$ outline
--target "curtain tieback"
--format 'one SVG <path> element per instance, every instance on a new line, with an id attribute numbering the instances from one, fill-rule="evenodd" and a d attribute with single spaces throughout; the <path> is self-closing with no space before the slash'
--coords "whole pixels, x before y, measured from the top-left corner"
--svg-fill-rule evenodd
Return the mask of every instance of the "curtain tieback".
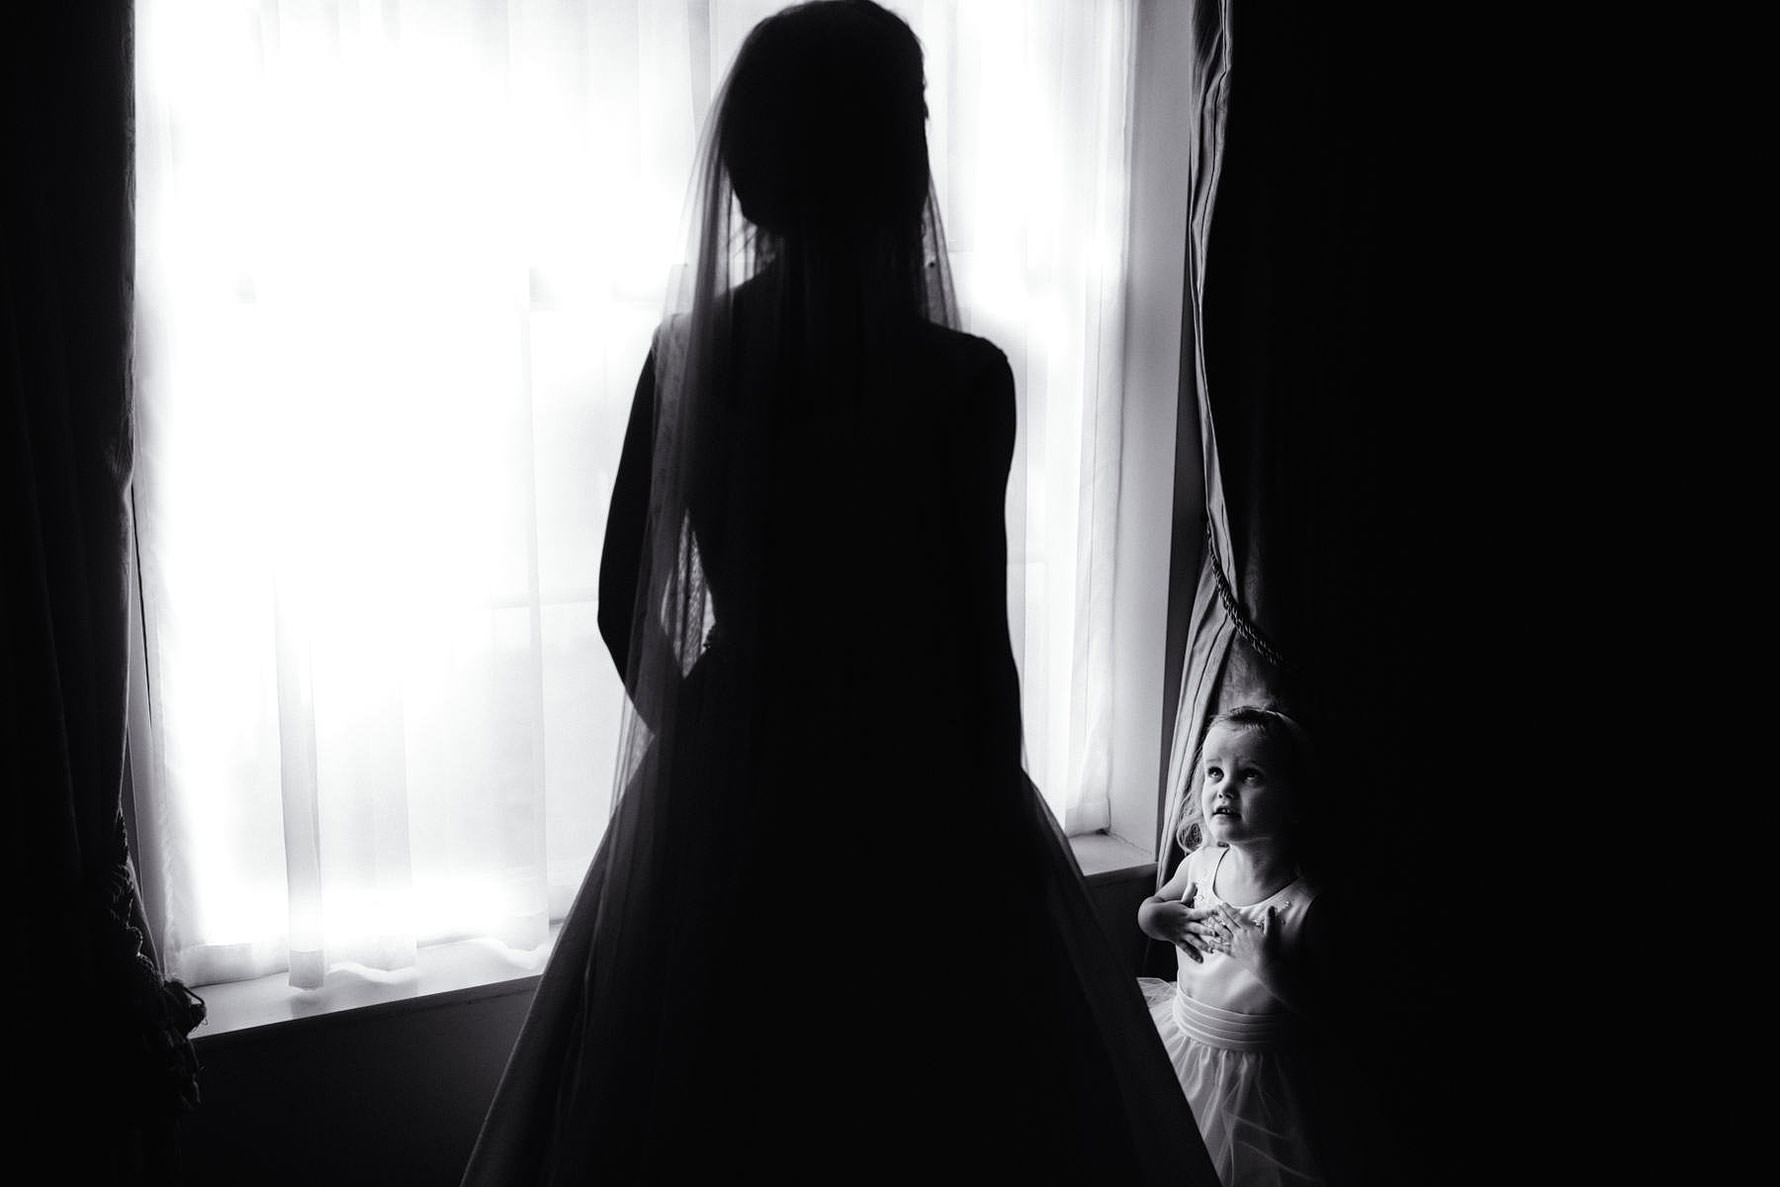
<path id="1" fill-rule="evenodd" d="M 1208 517 L 1206 528 L 1207 545 L 1219 596 L 1235 629 L 1263 659 L 1282 669 L 1289 666 L 1281 653 L 1262 634 L 1243 611 L 1233 592 L 1217 549 L 1215 535 Z"/>
<path id="2" fill-rule="evenodd" d="M 131 872 L 122 811 L 115 816 L 105 886 L 96 921 L 102 937 L 98 948 L 109 968 L 105 982 L 121 988 L 124 1016 L 134 1035 L 128 1041 L 135 1048 L 128 1058 L 145 1081 L 145 1088 L 172 1106 L 171 1112 L 185 1111 L 197 1106 L 199 1065 L 189 1035 L 207 1016 L 204 1001 L 178 980 L 166 980 L 145 948 L 145 937 L 135 922 L 136 887 Z"/>

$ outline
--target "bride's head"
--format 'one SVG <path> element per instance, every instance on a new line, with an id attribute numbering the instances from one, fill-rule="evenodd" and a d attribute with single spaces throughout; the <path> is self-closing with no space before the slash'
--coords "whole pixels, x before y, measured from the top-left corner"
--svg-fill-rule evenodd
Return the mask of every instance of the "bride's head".
<path id="1" fill-rule="evenodd" d="M 906 22 L 869 0 L 814 0 L 785 10 L 759 23 L 745 39 L 730 73 L 716 129 L 722 161 L 745 217 L 762 230 L 777 236 L 815 238 L 918 234 L 929 189 L 923 61 L 920 43 Z"/>

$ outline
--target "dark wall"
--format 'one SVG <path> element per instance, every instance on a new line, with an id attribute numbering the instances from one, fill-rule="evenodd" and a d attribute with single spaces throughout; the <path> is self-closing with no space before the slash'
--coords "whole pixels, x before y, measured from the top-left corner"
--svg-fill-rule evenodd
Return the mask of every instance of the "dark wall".
<path id="1" fill-rule="evenodd" d="M 182 1120 L 180 1136 L 182 1183 L 264 1187 L 280 1183 L 456 1185 L 537 982 L 534 977 L 283 1023 L 199 1039 L 202 1104 Z"/>
<path id="2" fill-rule="evenodd" d="M 180 1137 L 181 1181 L 194 1187 L 270 1187 L 282 1183 L 448 1187 L 457 1183 L 538 980 L 525 978 L 472 989 L 325 1015 L 198 1039 L 203 1103 L 181 1121 Z M 1138 904 L 1153 888 L 1152 866 L 1091 877 L 1088 885 L 1096 910 L 1131 969 L 1144 942 L 1134 923 Z"/>
<path id="3" fill-rule="evenodd" d="M 1135 926 L 1138 905 L 1155 890 L 1155 866 L 1151 863 L 1129 869 L 1092 875 L 1086 879 L 1096 912 L 1127 970 L 1135 977 L 1140 971 L 1150 943 Z"/>

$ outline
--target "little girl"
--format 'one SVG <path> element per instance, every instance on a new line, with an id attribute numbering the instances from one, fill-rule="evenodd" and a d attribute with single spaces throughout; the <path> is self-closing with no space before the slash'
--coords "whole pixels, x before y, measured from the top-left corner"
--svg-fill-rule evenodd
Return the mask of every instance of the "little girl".
<path id="1" fill-rule="evenodd" d="M 1304 1029 L 1316 1016 L 1308 968 L 1318 941 L 1317 888 L 1298 868 L 1297 832 L 1310 774 L 1309 739 L 1292 719 L 1273 709 L 1245 706 L 1221 714 L 1209 724 L 1201 746 L 1202 846 L 1184 858 L 1166 884 L 1139 907 L 1138 924 L 1145 934 L 1178 947 L 1176 982 L 1144 978 L 1140 982 L 1217 1172 L 1227 1187 L 1324 1184 L 1325 1172 L 1312 1149 Z"/>

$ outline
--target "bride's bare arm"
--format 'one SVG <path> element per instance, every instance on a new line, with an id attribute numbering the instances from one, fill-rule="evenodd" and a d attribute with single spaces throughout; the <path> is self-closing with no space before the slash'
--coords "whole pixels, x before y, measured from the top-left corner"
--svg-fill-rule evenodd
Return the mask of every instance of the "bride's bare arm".
<path id="1" fill-rule="evenodd" d="M 633 400 L 607 519 L 598 582 L 598 627 L 620 675 L 629 681 L 634 609 L 643 562 L 651 479 L 655 380 L 653 351 L 643 365 Z"/>
<path id="2" fill-rule="evenodd" d="M 961 513 L 964 588 L 960 592 L 977 646 L 979 688 L 990 711 L 995 743 L 1006 750 L 1003 758 L 1017 765 L 1021 760 L 1020 690 L 1009 631 L 1007 592 L 1006 494 L 1014 447 L 1016 420 L 1014 381 L 1006 357 L 996 349 L 992 358 L 984 358 L 981 375 L 972 392 L 963 436 L 967 444 L 959 459 L 958 487 L 964 502 Z"/>

